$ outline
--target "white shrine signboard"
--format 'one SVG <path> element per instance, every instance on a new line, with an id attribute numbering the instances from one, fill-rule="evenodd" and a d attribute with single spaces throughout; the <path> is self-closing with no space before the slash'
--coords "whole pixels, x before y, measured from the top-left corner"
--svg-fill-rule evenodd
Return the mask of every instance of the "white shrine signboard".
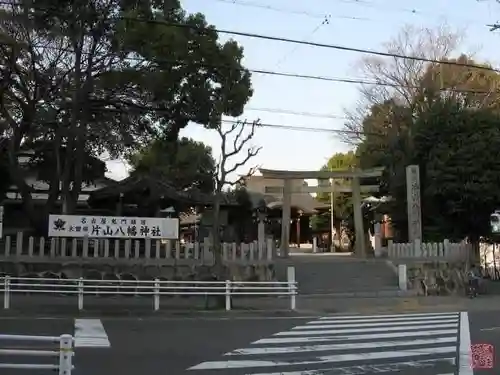
<path id="1" fill-rule="evenodd" d="M 179 239 L 179 219 L 173 218 L 122 217 L 104 216 L 74 215 L 50 215 L 48 235 L 52 237 L 84 237 L 97 238 L 150 239 Z"/>

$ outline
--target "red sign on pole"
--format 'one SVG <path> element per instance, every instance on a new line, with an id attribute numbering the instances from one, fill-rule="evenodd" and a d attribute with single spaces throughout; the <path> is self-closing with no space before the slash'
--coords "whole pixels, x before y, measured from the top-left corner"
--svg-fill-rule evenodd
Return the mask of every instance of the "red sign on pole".
<path id="1" fill-rule="evenodd" d="M 474 369 L 490 369 L 494 368 L 494 349 L 493 345 L 489 344 L 472 344 L 471 347 L 471 362 L 472 360 L 471 367 Z"/>

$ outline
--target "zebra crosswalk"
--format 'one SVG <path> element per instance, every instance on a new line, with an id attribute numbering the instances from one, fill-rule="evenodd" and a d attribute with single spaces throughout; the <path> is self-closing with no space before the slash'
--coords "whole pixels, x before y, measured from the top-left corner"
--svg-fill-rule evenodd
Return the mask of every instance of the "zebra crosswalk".
<path id="1" fill-rule="evenodd" d="M 202 371 L 202 374 L 237 375 L 340 375 L 389 374 L 402 372 L 409 375 L 466 375 L 470 372 L 461 372 L 459 360 L 459 335 L 461 318 L 467 318 L 467 313 L 451 313 L 378 315 L 370 316 L 357 315 L 351 316 L 326 316 L 295 327 L 287 331 L 279 332 L 270 337 L 262 338 L 245 347 L 227 353 L 217 360 L 203 362 L 187 369 L 193 371 Z"/>

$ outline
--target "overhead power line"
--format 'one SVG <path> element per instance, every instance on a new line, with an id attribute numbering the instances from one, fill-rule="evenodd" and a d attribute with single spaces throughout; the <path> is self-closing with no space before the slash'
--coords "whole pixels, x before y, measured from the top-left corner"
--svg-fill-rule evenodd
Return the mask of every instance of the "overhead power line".
<path id="1" fill-rule="evenodd" d="M 231 119 L 223 118 L 220 122 L 229 124 L 244 123 L 249 125 L 254 121 L 258 121 L 259 127 L 286 130 L 309 132 L 314 132 L 336 134 L 352 134 L 367 135 L 384 136 L 379 133 L 362 132 L 327 128 L 313 127 L 298 125 L 275 124 L 271 123 L 261 123 L 260 120 L 256 119 L 252 121 L 248 121 L 245 117 L 244 121 L 240 118 L 236 119 Z M 154 112 L 169 117 L 172 113 L 167 109 L 140 105 L 133 103 L 124 103 L 122 108 L 101 107 L 97 108 L 102 111 L 115 113 L 128 112 L 134 112 L 141 113 Z M 196 123 L 196 121 L 189 119 L 191 121 Z"/>
<path id="2" fill-rule="evenodd" d="M 218 64 L 210 64 L 203 62 L 191 62 L 179 60 L 155 59 L 157 63 L 188 65 L 218 68 L 242 71 L 248 71 L 252 73 L 290 78 L 306 79 L 333 82 L 342 83 L 392 87 L 399 88 L 421 89 L 422 87 L 397 84 L 393 83 L 374 81 L 352 78 L 342 78 L 314 75 L 291 73 L 260 69 L 235 68 L 235 67 Z M 438 64 L 442 64 L 499 72 L 499 70 L 484 66 L 471 64 L 465 64 L 454 61 L 442 61 L 402 55 L 380 52 L 354 49 L 349 47 L 342 47 L 319 44 L 319 46 L 323 46 L 335 48 L 341 48 L 354 51 L 363 51 L 367 53 L 396 57 L 404 59 L 408 59 L 426 61 Z M 205 30 L 188 25 L 172 24 L 165 21 L 153 20 L 147 20 L 136 18 L 127 17 L 124 19 L 136 22 L 142 22 L 167 25 L 171 25 L 177 27 L 196 29 L 201 32 Z M 491 95 L 491 90 L 482 90 L 447 88 L 443 88 L 442 91 L 462 93 L 480 94 Z M 218 30 L 221 32 L 231 33 L 239 35 L 248 35 L 260 38 L 275 40 L 280 38 L 264 36 L 256 34 L 250 34 L 233 31 Z M 310 45 L 316 45 L 319 43 L 297 41 L 293 40 L 283 39 L 285 41 L 291 41 L 295 43 Z M 127 60 L 142 62 L 144 58 L 128 56 Z M 47 49 L 60 51 L 59 48 L 42 45 L 38 47 Z M 13 4 L 0 1 L 0 4 Z M 43 8 L 43 10 L 48 10 L 51 8 Z M 71 53 L 74 51 L 68 50 L 67 52 Z M 8 44 L 6 41 L 2 44 Z"/>
<path id="3" fill-rule="evenodd" d="M 270 11 L 293 15 L 300 15 L 315 19 L 324 18 L 327 14 L 330 18 L 341 19 L 351 21 L 358 21 L 382 23 L 387 21 L 387 19 L 377 19 L 345 15 L 336 15 L 332 13 L 317 13 L 302 9 L 294 9 L 265 4 L 261 2 L 242 0 L 212 0 L 214 1 L 244 7 L 259 9 L 266 11 Z M 335 2 L 379 10 L 385 14 L 389 12 L 394 13 L 400 13 L 412 16 L 417 16 L 429 18 L 430 17 L 437 19 L 449 19 L 449 13 L 443 13 L 425 12 L 415 8 L 396 7 L 392 5 L 379 4 L 372 1 L 348 0 L 326 0 L 331 3 Z M 455 18 L 462 23 L 471 24 L 480 24 L 474 19 L 468 19 L 457 17 Z"/>
<path id="4" fill-rule="evenodd" d="M 371 50 L 332 44 L 298 40 L 284 37 L 273 36 L 247 32 L 243 32 L 225 29 L 219 29 L 214 27 L 210 29 L 220 34 L 224 34 L 279 42 L 310 46 L 313 47 L 338 50 L 385 57 L 397 58 L 415 61 L 419 61 L 437 64 L 459 66 L 489 71 L 500 72 L 500 70 L 491 67 L 464 63 L 459 63 L 455 61 L 439 60 L 421 57 L 385 52 Z M 149 20 L 131 17 L 123 17 L 123 19 L 131 21 L 153 23 L 161 24 L 174 27 L 191 29 L 202 32 L 206 29 L 192 25 L 175 23 L 161 20 Z"/>
<path id="5" fill-rule="evenodd" d="M 349 119 L 345 116 L 332 114 L 323 113 L 303 112 L 284 109 L 276 108 L 264 108 L 254 107 L 248 106 L 250 107 L 245 107 L 245 110 L 270 113 L 290 115 L 308 117 L 335 119 L 340 119 L 345 120 Z"/>
<path id="6" fill-rule="evenodd" d="M 259 69 L 237 68 L 230 66 L 219 64 L 211 64 L 204 62 L 192 62 L 175 59 L 154 59 L 158 63 L 206 67 L 226 69 L 236 71 L 246 71 L 257 74 L 276 76 L 281 77 L 314 80 L 341 83 L 391 87 L 396 88 L 401 88 L 420 89 L 423 87 L 376 81 L 372 81 L 354 78 L 343 78 L 314 75 L 291 73 L 269 70 Z M 487 90 L 459 89 L 455 88 L 444 88 L 439 90 L 460 93 L 483 94 L 490 95 L 491 91 Z M 58 51 L 64 51 L 64 49 L 44 45 L 43 44 L 33 46 L 43 49 Z M 144 58 L 130 56 L 125 58 L 129 61 L 143 62 Z M 475 68 L 480 66 L 455 63 L 449 62 L 449 65 L 455 65 Z M 10 43 L 3 41 L 0 45 L 7 45 Z M 73 51 L 69 49 L 64 52 L 72 53 Z M 489 71 L 496 71 L 490 68 Z M 88 53 L 83 52 L 84 55 Z"/>
<path id="7" fill-rule="evenodd" d="M 370 18 L 352 16 L 331 14 L 329 13 L 317 13 L 304 10 L 294 9 L 289 8 L 279 7 L 272 5 L 265 4 L 252 1 L 230 0 L 212 0 L 219 2 L 234 5 L 245 7 L 254 8 L 286 14 L 295 15 L 301 15 L 306 16 L 312 18 L 323 19 L 327 17 L 330 18 L 351 20 L 360 21 L 370 21 Z"/>
<path id="8" fill-rule="evenodd" d="M 278 124 L 262 123 L 258 122 L 258 127 L 272 128 L 277 129 L 297 131 L 310 132 L 326 133 L 337 134 L 360 134 L 361 132 L 345 130 L 314 127 L 300 126 L 287 125 L 283 124 Z M 243 121 L 237 120 L 231 120 L 223 119 L 221 122 L 231 124 L 241 123 Z M 382 134 L 376 133 L 370 133 L 370 135 L 380 135 Z M 365 135 L 368 133 L 361 133 Z M 252 124 L 249 121 L 248 124 Z"/>
<path id="9" fill-rule="evenodd" d="M 500 69 L 496 69 L 491 67 L 473 64 L 459 63 L 455 61 L 439 60 L 415 56 L 384 52 L 365 49 L 340 45 L 293 39 L 284 37 L 259 34 L 226 29 L 221 29 L 210 26 L 209 30 L 221 34 L 232 35 L 278 42 L 309 46 L 313 47 L 338 50 L 384 57 L 388 57 L 446 65 L 458 66 L 490 71 L 500 73 Z M 203 28 L 193 25 L 177 23 L 156 19 L 145 19 L 137 17 L 121 16 L 118 19 L 135 22 L 154 24 L 194 30 L 201 33 L 205 32 L 208 28 Z M 0 5 L 23 5 L 20 3 L 16 3 L 0 1 Z M 40 10 L 56 10 L 52 7 L 31 7 Z M 57 10 L 55 13 L 58 14 Z"/>

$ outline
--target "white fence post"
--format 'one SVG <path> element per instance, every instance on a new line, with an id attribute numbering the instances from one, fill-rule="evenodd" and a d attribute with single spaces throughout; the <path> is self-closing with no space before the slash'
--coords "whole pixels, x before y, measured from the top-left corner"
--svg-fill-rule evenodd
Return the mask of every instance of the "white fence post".
<path id="1" fill-rule="evenodd" d="M 73 338 L 70 334 L 65 334 L 60 336 L 59 357 L 59 375 L 70 375 L 72 371 L 73 365 L 72 367 L 73 347 Z"/>
<path id="2" fill-rule="evenodd" d="M 393 240 L 388 240 L 387 250 L 388 258 L 395 258 L 394 245 L 394 244 Z"/>
<path id="3" fill-rule="evenodd" d="M 83 310 L 83 306 L 84 290 L 84 282 L 82 277 L 80 277 L 78 281 L 78 309 L 79 311 Z"/>
<path id="4" fill-rule="evenodd" d="M 226 280 L 225 287 L 225 307 L 226 311 L 230 311 L 231 309 L 231 282 L 230 280 Z"/>
<path id="5" fill-rule="evenodd" d="M 296 286 L 295 271 L 295 267 L 290 265 L 287 269 L 287 277 L 288 285 L 290 296 L 290 304 L 291 310 L 296 310 Z"/>
<path id="6" fill-rule="evenodd" d="M 419 258 L 423 256 L 423 248 L 422 243 L 420 239 L 415 239 L 413 243 L 413 256 Z"/>
<path id="7" fill-rule="evenodd" d="M 399 265 L 398 266 L 398 273 L 399 285 L 399 289 L 405 291 L 407 290 L 407 268 L 405 264 L 401 264 Z"/>
<path id="8" fill-rule="evenodd" d="M 5 276 L 4 279 L 4 309 L 9 309 L 10 307 L 10 278 L 9 276 Z"/>
<path id="9" fill-rule="evenodd" d="M 160 307 L 160 288 L 159 279 L 157 278 L 153 281 L 155 282 L 154 287 L 154 311 L 158 311 Z"/>

